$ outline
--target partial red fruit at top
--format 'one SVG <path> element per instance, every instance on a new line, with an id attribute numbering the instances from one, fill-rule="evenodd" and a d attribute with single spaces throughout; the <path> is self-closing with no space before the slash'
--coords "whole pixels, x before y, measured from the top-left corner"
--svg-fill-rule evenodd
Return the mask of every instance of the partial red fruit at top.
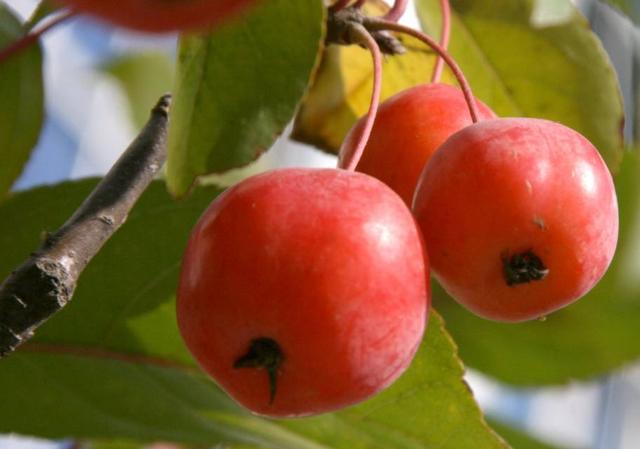
<path id="1" fill-rule="evenodd" d="M 618 231 L 617 201 L 611 175 L 595 147 L 580 134 L 560 124 L 540 119 L 511 118 L 483 121 L 464 129 L 450 137 L 436 152 L 421 176 L 414 201 L 414 212 L 423 231 L 433 272 L 446 290 L 458 301 L 478 315 L 499 321 L 520 321 L 541 317 L 573 302 L 591 289 L 604 274 L 614 254 Z"/>
<path id="2" fill-rule="evenodd" d="M 231 188 L 214 201 L 194 229 L 184 257 L 178 294 L 177 312 L 180 331 L 198 362 L 234 399 L 256 413 L 277 417 L 310 415 L 330 411 L 361 401 L 386 387 L 407 368 L 422 338 L 429 302 L 426 255 L 413 216 L 399 197 L 381 182 L 367 175 L 340 170 L 282 169 L 252 177 Z"/>
<path id="3" fill-rule="evenodd" d="M 412 198 L 420 173 L 432 154 L 449 136 L 472 123 L 470 114 L 461 89 L 446 84 L 432 83 L 417 86 L 403 91 L 388 99 L 380 105 L 371 135 L 362 157 L 356 169 L 382 180 L 404 199 L 407 205 L 411 205 Z M 354 126 L 346 137 L 341 151 L 342 155 L 350 154 L 356 145 L 364 124 L 363 117 Z M 495 118 L 495 114 L 482 102 L 476 100 L 480 119 Z"/>
<path id="4" fill-rule="evenodd" d="M 153 32 L 161 32 L 178 31 L 204 28 L 219 24 L 242 11 L 258 0 L 55 0 L 62 4 L 73 7 L 81 12 L 90 14 L 117 25 L 142 31 Z"/>

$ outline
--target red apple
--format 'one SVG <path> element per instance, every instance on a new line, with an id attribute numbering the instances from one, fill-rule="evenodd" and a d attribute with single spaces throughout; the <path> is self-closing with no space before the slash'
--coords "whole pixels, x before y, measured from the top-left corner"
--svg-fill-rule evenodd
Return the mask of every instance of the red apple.
<path id="1" fill-rule="evenodd" d="M 472 124 L 470 113 L 461 90 L 453 86 L 438 83 L 420 85 L 403 91 L 388 99 L 380 105 L 371 135 L 356 170 L 373 176 L 383 181 L 401 196 L 407 205 L 411 205 L 414 192 L 420 173 L 435 150 L 451 135 L 461 129 Z M 340 154 L 344 155 L 352 153 L 365 123 L 363 117 L 354 126 L 345 139 Z M 476 100 L 481 119 L 495 118 L 495 115 L 484 103 Z"/>
<path id="2" fill-rule="evenodd" d="M 408 367 L 421 341 L 430 298 L 426 256 L 414 218 L 402 200 L 383 183 L 367 175 L 335 169 L 282 169 L 251 177 L 223 193 L 210 206 L 194 229 L 183 260 L 177 303 L 178 325 L 187 345 L 202 367 L 238 402 L 258 414 L 279 417 L 305 416 L 335 410 L 366 399 L 389 385 Z"/>
<path id="3" fill-rule="evenodd" d="M 217 25 L 230 18 L 235 16 L 258 0 L 56 0 L 61 4 L 74 8 L 81 12 L 95 16 L 113 24 L 137 30 L 149 32 L 161 32 L 178 31 L 205 28 Z"/>
<path id="4" fill-rule="evenodd" d="M 480 316 L 501 321 L 519 321 L 539 318 L 573 302 L 590 290 L 604 274 L 613 257 L 618 236 L 618 211 L 615 191 L 611 175 L 595 147 L 579 133 L 558 123 L 532 118 L 507 118 L 483 121 L 463 129 L 449 138 L 436 152 L 422 174 L 416 192 L 413 209 L 424 235 L 433 273 L 452 297 Z"/>

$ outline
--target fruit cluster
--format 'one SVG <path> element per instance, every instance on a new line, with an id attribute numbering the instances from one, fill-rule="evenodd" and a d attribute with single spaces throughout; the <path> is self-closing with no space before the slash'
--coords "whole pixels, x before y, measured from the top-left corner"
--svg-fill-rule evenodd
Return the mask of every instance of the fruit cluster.
<path id="1" fill-rule="evenodd" d="M 198 362 L 234 399 L 256 413 L 276 417 L 303 416 L 335 410 L 363 400 L 386 388 L 409 366 L 422 338 L 430 309 L 430 273 L 455 300 L 483 318 L 513 322 L 540 318 L 582 297 L 602 277 L 613 257 L 618 233 L 617 201 L 611 176 L 597 150 L 584 136 L 558 123 L 534 118 L 497 118 L 491 109 L 473 97 L 464 77 L 446 51 L 427 36 L 395 23 L 407 2 L 398 0 L 387 17 L 356 23 L 348 35 L 373 52 L 376 79 L 370 113 L 358 122 L 344 141 L 338 169 L 279 169 L 246 179 L 217 197 L 195 226 L 184 256 L 178 292 L 177 313 L 180 331 Z M 114 23 L 146 31 L 182 30 L 217 25 L 255 0 L 133 0 L 114 2 L 95 0 L 59 0 L 81 11 L 91 13 Z M 431 83 L 405 90 L 378 106 L 380 87 L 380 53 L 372 32 L 392 30 L 409 33 L 431 45 L 457 76 L 463 90 L 438 82 L 439 68 Z M 331 8 L 335 14 L 352 2 L 340 0 Z"/>
<path id="2" fill-rule="evenodd" d="M 603 275 L 612 259 L 617 240 L 618 228 L 617 202 L 611 175 L 595 147 L 580 134 L 558 123 L 534 118 L 496 118 L 490 109 L 478 101 L 481 120 L 473 125 L 461 92 L 453 87 L 436 83 L 408 89 L 382 103 L 371 136 L 357 169 L 382 180 L 399 194 L 412 209 L 424 237 L 433 274 L 451 296 L 476 314 L 493 320 L 513 322 L 540 318 L 578 299 L 591 289 Z M 353 149 L 353 137 L 363 125 L 360 120 L 344 142 L 343 153 Z"/>
<path id="3" fill-rule="evenodd" d="M 500 118 L 472 94 L 461 70 L 446 52 L 448 37 L 448 2 L 443 0 L 443 46 L 420 32 L 397 24 L 408 0 L 396 0 L 386 16 L 371 19 L 360 12 L 363 0 L 337 0 L 329 10 L 335 17 L 346 10 L 339 32 L 333 33 L 336 42 L 358 44 L 371 50 L 374 63 L 373 93 L 369 113 L 355 124 L 343 142 L 337 169 L 281 169 L 248 178 L 220 195 L 209 207 L 194 228 L 184 255 L 177 297 L 177 318 L 182 337 L 201 366 L 238 402 L 258 414 L 276 417 L 298 417 L 331 411 L 362 401 L 389 386 L 410 364 L 422 340 L 429 313 L 431 274 L 456 301 L 481 317 L 510 323 L 541 318 L 579 299 L 601 279 L 612 260 L 618 236 L 618 210 L 613 180 L 597 149 L 581 134 L 559 123 L 533 118 Z M 184 31 L 219 25 L 260 0 L 57 0 L 76 11 L 92 14 L 109 22 L 142 31 Z M 391 48 L 389 31 L 402 32 L 424 41 L 440 56 L 431 82 L 401 92 L 380 105 L 381 52 L 376 37 Z M 440 83 L 441 62 L 446 60 L 462 89 Z M 0 55 L 0 59 L 24 47 L 34 33 Z"/>

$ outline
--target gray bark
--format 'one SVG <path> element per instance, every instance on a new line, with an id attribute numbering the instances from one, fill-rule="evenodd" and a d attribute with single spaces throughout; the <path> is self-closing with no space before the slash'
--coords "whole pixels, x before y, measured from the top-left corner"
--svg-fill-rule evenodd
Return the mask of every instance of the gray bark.
<path id="1" fill-rule="evenodd" d="M 129 212 L 160 169 L 166 159 L 166 138 L 169 114 L 170 96 L 165 94 L 153 109 L 148 123 L 107 174 L 64 225 L 54 233 L 48 235 L 40 248 L 32 254 L 23 264 L 16 268 L 0 286 L 0 357 L 6 356 L 31 337 L 36 329 L 70 301 L 81 273 L 103 245 L 125 221 Z"/>

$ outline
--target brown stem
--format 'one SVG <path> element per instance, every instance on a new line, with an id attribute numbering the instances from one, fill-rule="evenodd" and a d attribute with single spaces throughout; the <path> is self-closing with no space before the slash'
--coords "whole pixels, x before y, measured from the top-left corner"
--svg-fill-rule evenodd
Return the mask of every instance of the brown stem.
<path id="1" fill-rule="evenodd" d="M 40 36 L 61 23 L 74 16 L 76 12 L 72 10 L 62 14 L 56 17 L 39 29 L 27 34 L 21 38 L 13 42 L 6 47 L 0 50 L 0 63 L 4 62 L 5 60 L 27 48 L 40 38 Z"/>
<path id="2" fill-rule="evenodd" d="M 325 39 L 327 44 L 349 45 L 356 44 L 366 47 L 361 38 L 356 41 L 353 39 L 358 36 L 358 32 L 354 32 L 352 29 L 362 27 L 366 17 L 364 13 L 355 7 L 349 7 L 335 12 L 330 11 L 327 21 L 327 31 Z M 382 54 L 395 55 L 404 53 L 405 49 L 399 40 L 389 33 L 384 31 L 373 31 L 369 33 L 376 42 Z"/>
<path id="3" fill-rule="evenodd" d="M 0 357 L 7 355 L 32 336 L 36 328 L 42 324 L 70 301 L 80 274 L 102 246 L 124 222 L 129 212 L 153 179 L 166 159 L 166 138 L 170 100 L 170 95 L 162 97 L 152 111 L 151 118 L 138 136 L 89 196 L 63 226 L 53 234 L 48 235 L 42 246 L 10 274 L 0 286 Z"/>
<path id="4" fill-rule="evenodd" d="M 457 80 L 462 90 L 469 109 L 472 120 L 475 124 L 479 119 L 476 103 L 470 87 L 462 71 L 453 58 L 435 41 L 430 37 L 422 32 L 400 24 L 386 20 L 377 18 L 366 18 L 363 23 L 367 30 L 374 31 L 393 31 L 403 33 L 414 37 L 422 41 L 430 47 L 440 56 L 441 56 L 450 68 Z"/>
<path id="5" fill-rule="evenodd" d="M 348 7 L 352 0 L 337 0 L 336 2 L 332 4 L 329 8 L 332 12 L 335 12 L 345 8 Z"/>
<path id="6" fill-rule="evenodd" d="M 358 42 L 368 48 L 372 56 L 373 62 L 373 86 L 370 104 L 365 123 L 358 138 L 358 142 L 351 154 L 340 155 L 340 159 L 339 166 L 343 167 L 347 170 L 353 171 L 360 160 L 369 139 L 375 120 L 380 100 L 382 72 L 382 58 L 380 50 L 375 40 L 363 26 L 355 26 L 351 28 L 353 42 Z"/>

